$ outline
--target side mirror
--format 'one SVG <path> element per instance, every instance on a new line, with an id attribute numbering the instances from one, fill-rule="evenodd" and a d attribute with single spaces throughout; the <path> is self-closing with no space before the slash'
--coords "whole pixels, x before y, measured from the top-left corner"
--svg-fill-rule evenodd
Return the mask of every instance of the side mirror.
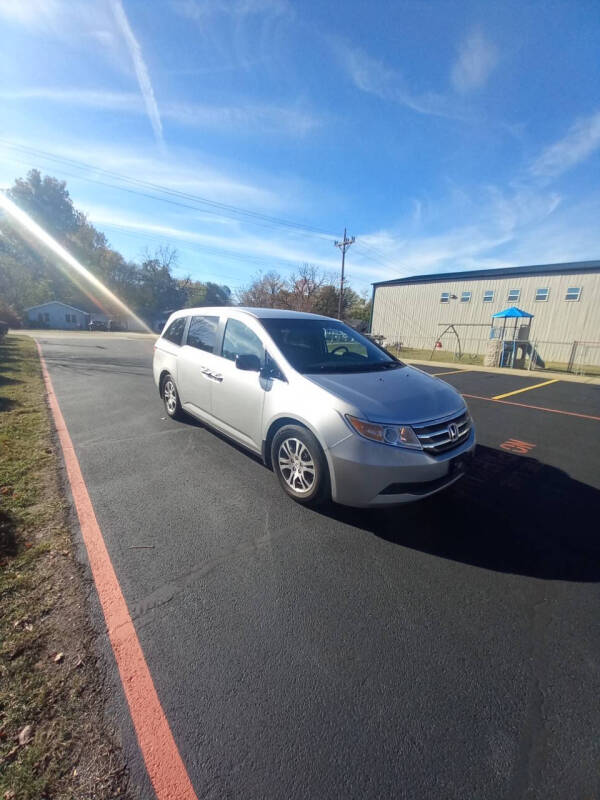
<path id="1" fill-rule="evenodd" d="M 244 371 L 259 372 L 261 368 L 261 363 L 259 357 L 253 354 L 241 354 L 236 356 L 235 364 L 237 368 Z"/>

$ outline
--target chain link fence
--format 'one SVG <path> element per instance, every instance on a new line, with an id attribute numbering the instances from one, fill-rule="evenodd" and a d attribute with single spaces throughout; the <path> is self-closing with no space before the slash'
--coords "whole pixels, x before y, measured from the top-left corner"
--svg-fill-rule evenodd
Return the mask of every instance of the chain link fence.
<path id="1" fill-rule="evenodd" d="M 448 334 L 435 341 L 428 337 L 411 335 L 404 338 L 400 335 L 391 339 L 377 335 L 376 330 L 371 336 L 399 358 L 454 363 L 463 365 L 502 366 L 531 371 L 550 371 L 595 376 L 600 376 L 600 342 L 561 342 L 532 339 L 514 340 L 491 339 L 487 336 L 456 336 Z"/>

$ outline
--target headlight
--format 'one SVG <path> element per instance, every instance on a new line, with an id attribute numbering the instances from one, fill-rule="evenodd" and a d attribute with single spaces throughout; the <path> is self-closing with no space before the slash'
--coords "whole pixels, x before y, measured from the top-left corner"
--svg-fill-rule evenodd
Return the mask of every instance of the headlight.
<path id="1" fill-rule="evenodd" d="M 365 438 L 375 441 L 393 446 L 417 449 L 422 449 L 418 438 L 411 427 L 404 425 L 383 424 L 368 422 L 346 414 L 347 419 L 353 428 L 357 433 Z"/>

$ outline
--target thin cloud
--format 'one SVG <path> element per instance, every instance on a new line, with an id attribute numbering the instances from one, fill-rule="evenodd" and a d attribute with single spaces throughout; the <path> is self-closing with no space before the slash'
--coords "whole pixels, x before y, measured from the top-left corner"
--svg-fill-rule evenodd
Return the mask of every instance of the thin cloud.
<path id="1" fill-rule="evenodd" d="M 236 18 L 243 16 L 271 14 L 276 15 L 292 14 L 292 8 L 290 3 L 284 0 L 173 0 L 172 7 L 179 15 L 198 22 L 205 22 L 207 18 L 216 14 L 224 14 Z"/>
<path id="2" fill-rule="evenodd" d="M 103 90 L 42 87 L 26 87 L 15 89 L 0 89 L 0 99 L 7 100 L 36 100 L 47 101 L 102 110 L 113 110 L 137 112 L 144 110 L 138 94 L 126 92 L 112 92 Z"/>
<path id="3" fill-rule="evenodd" d="M 182 125 L 204 129 L 213 129 L 225 131 L 241 130 L 245 133 L 256 132 L 263 134 L 284 134 L 303 137 L 321 125 L 323 121 L 309 112 L 296 108 L 257 104 L 243 105 L 217 106 L 205 104 L 171 102 L 162 105 L 161 117 Z M 24 87 L 13 89 L 0 89 L 0 99 L 12 101 L 35 100 L 55 102 L 78 107 L 92 108 L 103 111 L 117 111 L 134 114 L 145 113 L 146 107 L 139 95 L 129 92 L 116 92 L 94 89 L 43 87 Z"/>
<path id="4" fill-rule="evenodd" d="M 359 48 L 352 46 L 338 38 L 330 39 L 333 46 L 333 51 L 343 69 L 356 87 L 362 91 L 407 107 L 420 114 L 457 118 L 462 116 L 459 108 L 446 97 L 434 92 L 416 93 L 410 89 L 400 73 L 386 66 L 383 62 L 372 57 Z"/>
<path id="5" fill-rule="evenodd" d="M 305 236 L 299 237 L 299 244 L 293 244 L 294 239 L 265 235 L 257 236 L 247 233 L 241 228 L 236 231 L 228 231 L 227 235 L 216 235 L 211 224 L 211 233 L 149 222 L 145 219 L 128 217 L 110 210 L 88 207 L 87 212 L 90 220 L 99 227 L 105 226 L 127 231 L 160 236 L 179 242 L 185 242 L 267 261 L 290 263 L 296 265 L 302 263 L 312 263 L 327 269 L 338 269 L 339 261 L 336 256 L 326 256 L 322 254 L 323 245 L 317 237 L 314 248 L 307 241 Z"/>
<path id="6" fill-rule="evenodd" d="M 600 147 L 600 110 L 590 116 L 580 119 L 574 123 L 564 137 L 546 148 L 530 167 L 530 171 L 533 176 L 540 178 L 555 178 L 588 158 Z"/>
<path id="7" fill-rule="evenodd" d="M 23 26 L 29 28 L 42 28 L 55 18 L 59 13 L 61 9 L 61 4 L 55 0 L 22 0 L 0 0 L 0 16 L 9 21 Z"/>
<path id="8" fill-rule="evenodd" d="M 46 167 L 43 160 L 32 155 L 31 164 L 61 177 L 60 169 L 54 158 L 66 158 L 116 173 L 125 177 L 147 181 L 172 189 L 205 197 L 215 201 L 268 212 L 279 212 L 288 193 L 295 198 L 307 191 L 298 185 L 290 186 L 290 178 L 269 181 L 264 174 L 252 181 L 241 175 L 239 169 L 226 166 L 216 167 L 214 159 L 202 158 L 196 151 L 171 149 L 167 158 L 157 159 L 154 152 L 125 148 L 118 145 L 90 141 L 82 142 L 72 141 L 60 142 L 20 139 L 8 143 L 47 151 L 53 158 Z M 1 147 L 0 169 L 12 177 L 14 170 L 21 170 L 23 155 Z"/>
<path id="9" fill-rule="evenodd" d="M 481 31 L 477 30 L 471 33 L 462 43 L 459 49 L 458 57 L 451 71 L 451 81 L 455 90 L 462 94 L 481 88 L 487 81 L 498 60 L 498 48 L 484 36 Z"/>
<path id="10" fill-rule="evenodd" d="M 431 232 L 425 227 L 415 231 L 412 219 L 407 219 L 395 230 L 381 230 L 356 238 L 381 253 L 380 263 L 389 268 L 375 269 L 376 259 L 371 262 L 370 271 L 391 276 L 391 265 L 400 261 L 401 265 L 393 276 L 489 266 L 492 260 L 500 258 L 500 253 L 510 260 L 523 241 L 543 226 L 545 230 L 564 229 L 556 217 L 562 199 L 554 193 L 541 192 L 525 187 L 506 192 L 494 187 L 486 187 L 482 192 L 474 193 L 466 208 L 461 201 L 452 200 L 440 208 L 436 216 L 446 221 L 438 225 L 438 231 Z M 463 219 L 466 214 L 472 221 L 467 225 L 456 224 L 456 219 Z M 369 262 L 365 253 L 360 260 Z"/>
<path id="11" fill-rule="evenodd" d="M 151 81 L 141 48 L 132 30 L 122 4 L 121 0 L 111 0 L 111 5 L 117 25 L 125 40 L 131 57 L 144 103 L 157 141 L 161 147 L 164 147 L 162 124 Z"/>
<path id="12" fill-rule="evenodd" d="M 266 133 L 288 133 L 301 137 L 309 133 L 321 124 L 319 119 L 308 113 L 296 109 L 265 105 L 254 105 L 214 106 L 184 103 L 171 103 L 163 106 L 163 115 L 183 125 L 231 130 L 231 129 L 256 130 Z"/>

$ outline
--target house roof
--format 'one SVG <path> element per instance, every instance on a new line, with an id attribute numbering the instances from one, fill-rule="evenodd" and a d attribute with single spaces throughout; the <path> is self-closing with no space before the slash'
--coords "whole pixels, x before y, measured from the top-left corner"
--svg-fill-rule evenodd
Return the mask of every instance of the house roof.
<path id="1" fill-rule="evenodd" d="M 413 276 L 372 283 L 373 287 L 436 282 L 448 282 L 460 280 L 469 280 L 499 278 L 515 276 L 562 274 L 589 272 L 600 272 L 600 261 L 586 261 L 499 268 L 440 273 Z"/>
<path id="2" fill-rule="evenodd" d="M 43 308 L 50 305 L 59 305 L 65 308 L 78 312 L 82 314 L 86 314 L 90 313 L 83 310 L 57 300 L 51 300 L 53 301 L 48 301 L 42 304 L 36 305 L 25 309 L 26 313 L 27 312 L 34 310 Z"/>

